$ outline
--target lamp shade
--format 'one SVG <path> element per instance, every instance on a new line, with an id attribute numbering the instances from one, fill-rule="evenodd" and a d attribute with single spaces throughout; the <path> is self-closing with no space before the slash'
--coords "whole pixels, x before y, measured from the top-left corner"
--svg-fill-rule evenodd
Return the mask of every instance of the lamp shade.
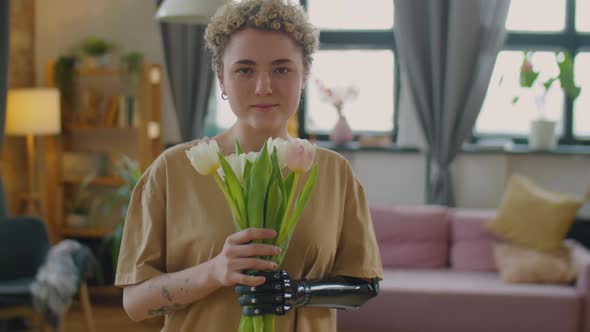
<path id="1" fill-rule="evenodd" d="M 160 21 L 172 23 L 201 24 L 207 24 L 215 13 L 217 9 L 227 2 L 229 0 L 165 0 L 158 9 L 155 17 Z"/>
<path id="2" fill-rule="evenodd" d="M 6 135 L 26 135 L 30 134 L 37 135 L 51 135 L 61 133 L 60 101 L 58 89 L 42 88 L 32 88 L 30 89 L 10 89 L 7 96 Z"/>

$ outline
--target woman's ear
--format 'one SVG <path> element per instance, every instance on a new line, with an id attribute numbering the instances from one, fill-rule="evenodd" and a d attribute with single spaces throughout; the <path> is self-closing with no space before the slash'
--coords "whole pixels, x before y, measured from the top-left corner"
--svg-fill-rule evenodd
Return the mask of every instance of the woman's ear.
<path id="1" fill-rule="evenodd" d="M 221 91 L 224 92 L 225 92 L 223 76 L 223 69 L 220 67 L 222 66 L 217 66 L 216 69 L 216 73 L 220 86 Z"/>

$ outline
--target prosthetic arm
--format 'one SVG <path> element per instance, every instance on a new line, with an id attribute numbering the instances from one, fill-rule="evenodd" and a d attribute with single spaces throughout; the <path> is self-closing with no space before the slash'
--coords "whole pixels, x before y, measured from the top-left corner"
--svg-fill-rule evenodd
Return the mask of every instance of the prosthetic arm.
<path id="1" fill-rule="evenodd" d="M 379 293 L 379 284 L 378 279 L 366 280 L 353 277 L 340 276 L 322 280 L 310 281 L 293 281 L 285 270 L 277 270 L 276 271 L 256 272 L 255 276 L 263 276 L 267 279 L 264 284 L 254 287 L 239 285 L 234 289 L 238 295 L 243 314 L 247 316 L 253 316 L 267 314 L 283 315 L 295 307 L 307 306 L 336 308 L 345 310 L 356 309 Z"/>

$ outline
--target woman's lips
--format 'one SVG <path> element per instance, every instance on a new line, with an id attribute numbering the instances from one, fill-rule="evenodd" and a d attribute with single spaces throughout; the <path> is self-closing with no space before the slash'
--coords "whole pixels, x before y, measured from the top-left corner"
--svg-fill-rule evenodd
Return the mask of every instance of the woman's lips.
<path id="1" fill-rule="evenodd" d="M 275 106 L 279 106 L 276 104 L 256 104 L 258 105 L 253 105 L 254 108 L 259 111 L 271 111 Z"/>

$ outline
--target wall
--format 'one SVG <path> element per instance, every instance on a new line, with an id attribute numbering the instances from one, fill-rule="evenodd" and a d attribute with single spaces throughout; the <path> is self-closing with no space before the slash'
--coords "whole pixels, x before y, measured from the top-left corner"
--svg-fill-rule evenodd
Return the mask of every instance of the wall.
<path id="1" fill-rule="evenodd" d="M 34 32 L 35 21 L 34 12 L 35 3 L 34 0 L 20 0 L 11 2 L 10 43 L 8 85 L 9 89 L 14 88 L 33 87 L 35 82 L 34 67 L 34 57 L 35 53 Z M 26 168 L 25 140 L 24 137 L 16 137 L 6 136 L 3 143 L 2 152 L 4 190 L 6 191 L 10 212 L 18 212 L 20 203 L 19 205 L 18 195 L 26 190 L 28 179 L 24 176 Z"/>

